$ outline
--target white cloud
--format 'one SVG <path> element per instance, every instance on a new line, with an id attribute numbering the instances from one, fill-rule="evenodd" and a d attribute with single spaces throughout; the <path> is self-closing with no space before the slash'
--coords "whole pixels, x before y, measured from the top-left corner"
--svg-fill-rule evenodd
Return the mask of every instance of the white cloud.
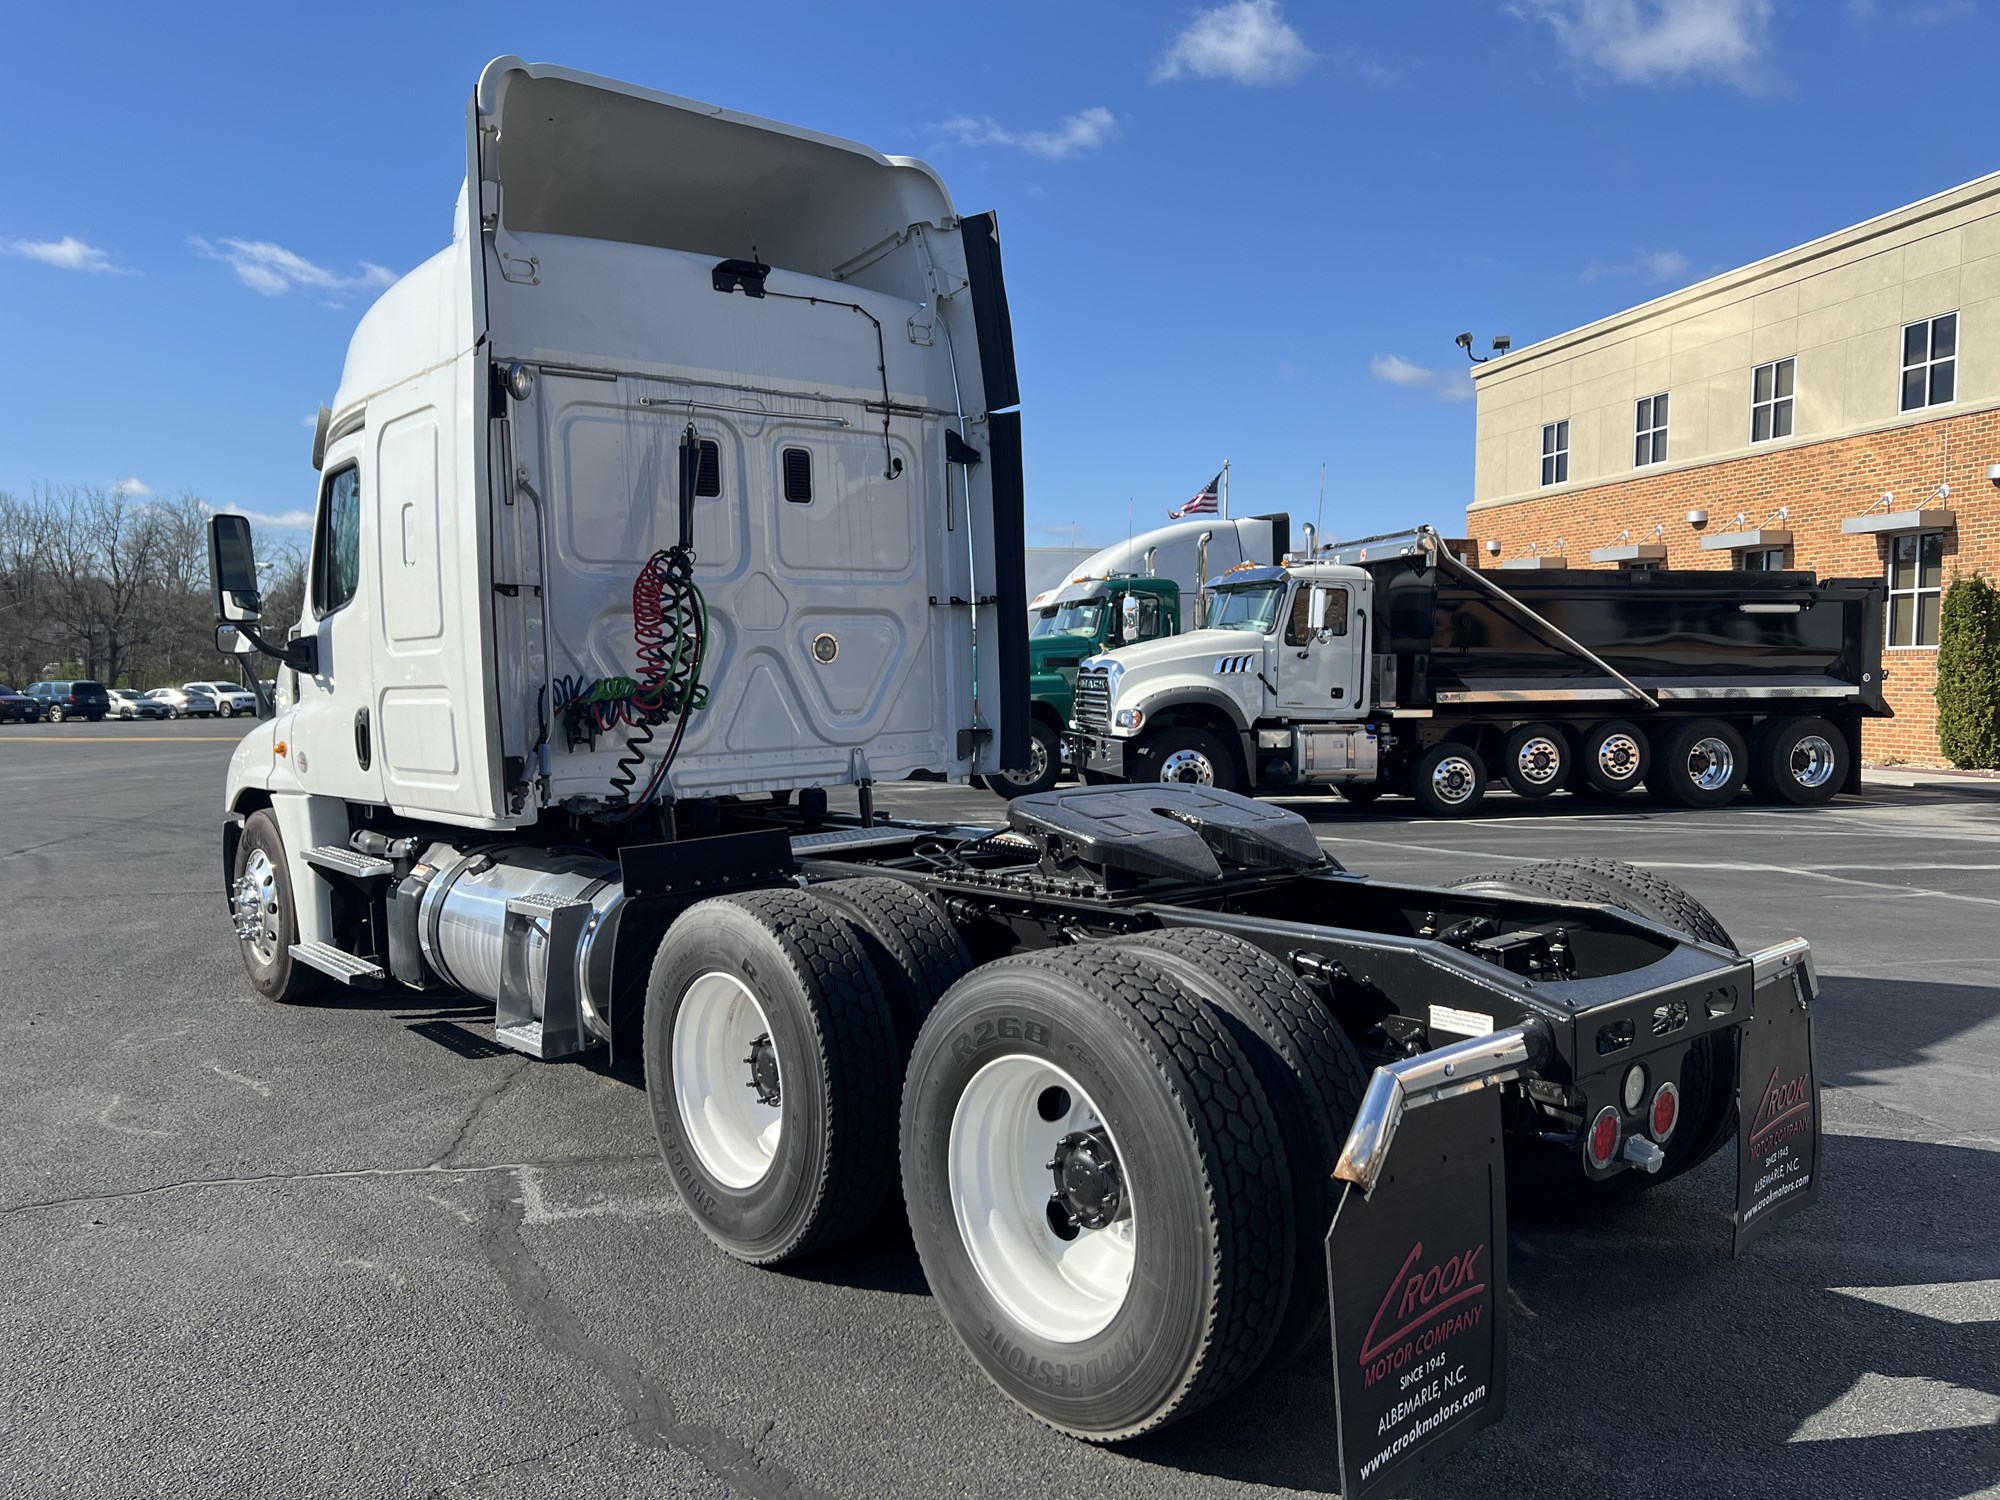
<path id="1" fill-rule="evenodd" d="M 1118 122 L 1110 110 L 1095 105 L 1065 118 L 1055 130 L 1017 132 L 1004 127 L 991 117 L 960 116 L 944 122 L 942 126 L 953 144 L 968 146 L 1000 145 L 1017 148 L 1047 160 L 1058 160 L 1101 146 L 1118 135 Z"/>
<path id="2" fill-rule="evenodd" d="M 310 510 L 293 510 L 274 514 L 250 512 L 237 512 L 245 515 L 255 525 L 283 529 L 311 530 L 314 518 Z"/>
<path id="3" fill-rule="evenodd" d="M 1765 84 L 1772 0 L 1519 0 L 1509 8 L 1519 18 L 1546 22 L 1573 61 L 1627 82 L 1653 82 L 1712 77 L 1748 90 Z"/>
<path id="4" fill-rule="evenodd" d="M 1276 0 L 1237 0 L 1233 3 L 1198 12 L 1159 62 L 1155 78 L 1165 82 L 1187 76 L 1219 78 L 1246 85 L 1278 84 L 1294 80 L 1315 58 L 1299 33 L 1284 20 Z"/>
<path id="5" fill-rule="evenodd" d="M 151 497 L 156 493 L 138 477 L 129 477 L 118 481 L 112 486 L 115 494 L 143 499 Z"/>
<path id="6" fill-rule="evenodd" d="M 1469 370 L 1465 368 L 1434 369 L 1421 366 L 1394 354 L 1377 354 L 1370 359 L 1370 376 L 1379 381 L 1406 389 L 1426 391 L 1445 403 L 1471 400 L 1475 394 Z"/>
<path id="7" fill-rule="evenodd" d="M 320 266 L 276 243 L 225 238 L 215 244 L 197 235 L 188 241 L 198 255 L 228 264 L 243 284 L 265 296 L 280 296 L 299 286 L 339 297 L 354 291 L 380 291 L 398 279 L 393 270 L 363 261 L 357 274 L 347 277 Z"/>
<path id="8" fill-rule="evenodd" d="M 1674 249 L 1649 250 L 1641 249 L 1630 260 L 1614 264 L 1590 263 L 1578 274 L 1586 283 L 1605 278 L 1634 276 L 1649 284 L 1663 284 L 1684 281 L 1689 270 L 1689 263 L 1685 255 Z"/>
<path id="9" fill-rule="evenodd" d="M 131 274 L 112 263 L 108 252 L 71 235 L 57 241 L 36 241 L 20 239 L 6 241 L 3 246 L 7 253 L 34 260 L 59 269 L 105 274 Z"/>

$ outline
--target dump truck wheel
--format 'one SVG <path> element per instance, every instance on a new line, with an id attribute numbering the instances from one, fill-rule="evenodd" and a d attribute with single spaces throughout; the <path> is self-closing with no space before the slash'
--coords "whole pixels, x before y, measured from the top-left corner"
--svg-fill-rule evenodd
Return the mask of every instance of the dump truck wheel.
<path id="1" fill-rule="evenodd" d="M 1651 760 L 1650 744 L 1644 732 L 1632 724 L 1622 721 L 1609 721 L 1590 726 L 1577 742 L 1577 764 L 1582 773 L 1581 785 L 1604 795 L 1619 796 L 1642 785 Z"/>
<path id="2" fill-rule="evenodd" d="M 274 814 L 268 809 L 257 809 L 246 818 L 236 852 L 231 889 L 231 911 L 245 967 L 254 988 L 266 999 L 287 1004 L 305 1000 L 325 989 L 325 978 L 318 971 L 293 959 L 289 948 L 298 941 L 297 912 L 283 840 Z"/>
<path id="3" fill-rule="evenodd" d="M 1849 767 L 1849 748 L 1846 736 L 1833 724 L 1818 717 L 1783 717 L 1766 721 L 1753 738 L 1749 766 L 1750 786 L 1765 801 L 1803 806 L 1825 804 L 1845 786 Z"/>
<path id="4" fill-rule="evenodd" d="M 982 781 L 987 790 L 1007 799 L 1048 790 L 1059 781 L 1063 769 L 1061 741 L 1057 731 L 1041 719 L 1030 721 L 1030 761 L 1027 768 L 1017 771 L 1002 771 L 983 776 Z"/>
<path id="5" fill-rule="evenodd" d="M 1648 789 L 1663 802 L 1696 808 L 1721 807 L 1736 799 L 1743 788 L 1748 767 L 1748 753 L 1741 734 L 1719 719 L 1695 719 L 1675 727 L 1665 739 L 1645 778 Z"/>
<path id="6" fill-rule="evenodd" d="M 972 969 L 972 960 L 958 932 L 920 891 L 905 881 L 880 876 L 832 881 L 813 886 L 810 894 L 832 904 L 853 919 L 896 1022 L 900 1056 L 906 1058 L 925 1019 L 946 991 Z"/>
<path id="7" fill-rule="evenodd" d="M 1387 789 L 1384 783 L 1377 781 L 1364 782 L 1341 782 L 1335 784 L 1335 790 L 1342 799 L 1359 807 L 1367 807 L 1376 802 Z"/>
<path id="8" fill-rule="evenodd" d="M 1184 1416 L 1237 1387 L 1271 1349 L 1291 1290 L 1295 1237 L 1285 1148 L 1254 1070 L 1215 1013 L 1145 954 L 1104 942 L 988 963 L 955 986 L 927 1021 L 906 1075 L 901 1128 L 904 1195 L 917 1250 L 939 1308 L 988 1376 L 1039 1420 L 1094 1442 L 1131 1438 Z"/>
<path id="9" fill-rule="evenodd" d="M 1487 773 L 1483 760 L 1472 746 L 1458 742 L 1448 741 L 1432 747 L 1418 758 L 1411 770 L 1411 793 L 1422 810 L 1433 817 L 1469 816 L 1482 804 L 1487 788 Z"/>
<path id="10" fill-rule="evenodd" d="M 1561 789 L 1570 780 L 1574 755 L 1565 734 L 1553 725 L 1537 723 L 1519 726 L 1506 736 L 1500 751 L 1501 772 L 1510 787 L 1525 799 L 1546 797 Z"/>
<path id="11" fill-rule="evenodd" d="M 1681 1122 L 1665 1148 L 1666 1160 L 1657 1174 L 1628 1170 L 1604 1180 L 1588 1179 L 1575 1152 L 1549 1150 L 1510 1138 L 1509 1171 L 1526 1198 L 1550 1201 L 1598 1201 L 1603 1195 L 1629 1193 L 1657 1186 L 1702 1164 L 1734 1136 L 1737 1123 L 1734 1097 L 1735 1037 L 1726 1030 L 1698 1040 L 1687 1052 L 1678 1084 L 1681 1091 Z M 1448 887 L 1477 893 L 1590 902 L 1626 910 L 1704 942 L 1740 952 L 1721 922 L 1694 896 L 1676 884 L 1625 862 L 1605 859 L 1566 858 L 1456 879 Z"/>
<path id="12" fill-rule="evenodd" d="M 1181 927 L 1121 940 L 1120 946 L 1160 965 L 1221 1019 L 1257 1074 L 1288 1155 L 1297 1239 L 1295 1279 L 1272 1360 L 1282 1363 L 1326 1344 L 1327 1282 L 1318 1272 L 1341 1185 L 1331 1176 L 1370 1076 L 1354 1045 L 1293 971 L 1261 949 L 1231 934 Z"/>
<path id="13" fill-rule="evenodd" d="M 895 1180 L 895 1106 L 900 1080 L 900 1057 L 891 1010 L 854 922 L 834 905 L 797 890 L 771 890 L 704 900 L 678 917 L 659 948 L 648 983 L 644 1038 L 647 1092 L 657 1137 L 678 1188 L 698 1226 L 729 1253 L 752 1264 L 770 1264 L 832 1245 L 865 1227 L 880 1210 Z"/>

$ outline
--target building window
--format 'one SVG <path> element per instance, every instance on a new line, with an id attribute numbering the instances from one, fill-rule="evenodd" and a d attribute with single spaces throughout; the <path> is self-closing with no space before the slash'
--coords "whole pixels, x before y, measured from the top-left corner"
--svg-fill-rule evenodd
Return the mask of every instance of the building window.
<path id="1" fill-rule="evenodd" d="M 1941 531 L 1897 535 L 1889 541 L 1889 614 L 1888 645 L 1894 647 L 1934 647 L 1938 644 L 1941 601 L 1941 582 L 1944 535 Z"/>
<path id="2" fill-rule="evenodd" d="M 1788 437 L 1793 433 L 1795 359 L 1788 358 L 1756 367 L 1753 374 L 1752 443 Z"/>
<path id="3" fill-rule="evenodd" d="M 1738 569 L 1750 571 L 1786 571 L 1790 567 L 1786 548 L 1782 547 L 1742 549 L 1737 555 Z"/>
<path id="4" fill-rule="evenodd" d="M 1668 394 L 1662 394 L 1640 399 L 1636 405 L 1635 467 L 1664 462 L 1668 455 Z"/>
<path id="5" fill-rule="evenodd" d="M 1667 565 L 1665 559 L 1651 558 L 1623 560 L 1617 565 L 1620 571 L 1637 572 L 1654 572 L 1666 570 Z"/>
<path id="6" fill-rule="evenodd" d="M 1545 486 L 1566 482 L 1569 474 L 1569 421 L 1564 420 L 1542 426 L 1541 484 Z"/>
<path id="7" fill-rule="evenodd" d="M 1956 334 L 1957 313 L 1951 313 L 1905 326 L 1904 330 L 1901 410 L 1908 411 L 1951 402 L 1955 395 Z"/>

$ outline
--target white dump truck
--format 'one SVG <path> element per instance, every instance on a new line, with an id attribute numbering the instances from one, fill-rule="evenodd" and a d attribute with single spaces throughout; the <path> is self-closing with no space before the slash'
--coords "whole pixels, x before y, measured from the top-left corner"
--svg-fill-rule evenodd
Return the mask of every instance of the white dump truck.
<path id="1" fill-rule="evenodd" d="M 275 1003 L 333 984 L 463 992 L 493 1004 L 496 1041 L 542 1059 L 636 1048 L 666 1169 L 698 1225 L 729 1255 L 768 1265 L 834 1245 L 900 1199 L 941 1313 L 996 1384 L 1037 1417 L 1090 1441 L 1131 1438 L 1220 1399 L 1271 1357 L 1332 1351 L 1346 1492 L 1381 1494 L 1504 1410 L 1506 1168 L 1512 1153 L 1581 1198 L 1664 1182 L 1735 1142 L 1742 1243 L 1809 1203 L 1818 1189 L 1811 966 L 1802 940 L 1744 954 L 1691 896 L 1624 866 L 1561 861 L 1425 890 L 1343 871 L 1293 814 L 1207 787 L 1083 788 L 1018 797 L 995 826 L 928 825 L 876 816 L 870 786 L 920 770 L 965 779 L 1020 760 L 1028 712 L 1017 390 L 994 220 L 960 214 L 930 168 L 805 130 L 510 57 L 487 67 L 467 107 L 467 181 L 449 247 L 391 288 L 361 322 L 320 434 L 309 588 L 300 620 L 264 622 L 246 519 L 218 515 L 210 534 L 219 633 L 281 662 L 277 709 L 233 754 L 222 829 L 228 909 L 252 986 Z M 829 787 L 857 788 L 858 815 L 829 812 Z"/>

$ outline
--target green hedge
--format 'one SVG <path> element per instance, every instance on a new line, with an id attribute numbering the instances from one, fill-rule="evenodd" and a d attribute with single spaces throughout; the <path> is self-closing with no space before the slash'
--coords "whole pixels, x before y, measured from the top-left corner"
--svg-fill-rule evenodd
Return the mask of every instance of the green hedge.
<path id="1" fill-rule="evenodd" d="M 1957 767 L 1972 769 L 2000 769 L 2000 592 L 1979 573 L 1954 578 L 1942 599 L 1936 699 L 1941 753 Z"/>

